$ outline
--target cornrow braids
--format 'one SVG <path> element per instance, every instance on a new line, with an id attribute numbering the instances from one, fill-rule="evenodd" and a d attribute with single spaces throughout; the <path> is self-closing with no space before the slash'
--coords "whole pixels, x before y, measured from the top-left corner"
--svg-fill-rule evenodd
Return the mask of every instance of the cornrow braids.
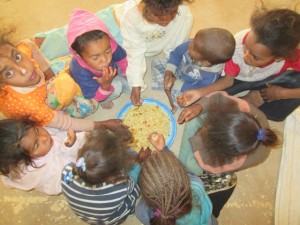
<path id="1" fill-rule="evenodd" d="M 190 212 L 192 207 L 192 193 L 191 191 L 189 177 L 184 167 L 178 159 L 170 152 L 161 152 L 158 154 L 154 154 L 144 162 L 140 173 L 138 182 L 141 190 L 141 194 L 149 206 L 154 211 L 159 211 L 159 215 L 155 216 L 150 222 L 155 225 L 167 225 L 176 224 L 176 219 L 181 217 Z"/>

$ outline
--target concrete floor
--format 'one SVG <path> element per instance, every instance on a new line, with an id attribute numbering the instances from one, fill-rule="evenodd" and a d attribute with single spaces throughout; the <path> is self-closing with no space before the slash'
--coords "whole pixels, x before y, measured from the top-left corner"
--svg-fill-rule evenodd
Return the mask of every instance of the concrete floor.
<path id="1" fill-rule="evenodd" d="M 262 165 L 238 173 L 238 185 L 233 195 L 221 213 L 218 224 L 229 225 L 274 225 L 274 205 L 279 165 L 281 154 L 281 148 L 273 150 L 267 161 Z M 2 24 L 13 24 L 17 27 L 16 40 L 29 37 L 36 33 L 60 26 L 66 24 L 69 18 L 73 8 L 82 8 L 94 12 L 104 8 L 111 4 L 120 3 L 122 0 L 109 0 L 105 1 L 97 0 L 53 0 L 49 1 L 41 0 L 0 0 L 0 12 Z M 48 225 L 73 224 L 71 225 L 83 224 L 72 212 L 62 196 L 53 197 L 36 192 L 25 192 L 7 189 L 0 184 L 0 224 L 8 224 L 33 225 L 37 224 Z M 220 27 L 225 28 L 234 33 L 249 26 L 249 18 L 256 5 L 260 5 L 258 1 L 252 0 L 245 1 L 235 0 L 220 1 L 220 0 L 196 0 L 191 5 L 191 9 L 194 16 L 194 23 L 191 38 L 200 29 L 210 27 Z M 115 101 L 115 108 L 108 112 L 100 109 L 91 118 L 101 120 L 111 118 L 115 118 L 122 106 L 129 101 L 129 95 L 123 95 Z M 291 0 L 272 0 L 264 2 L 272 6 L 278 7 L 286 7 L 291 6 L 297 1 Z M 153 92 L 148 88 L 141 96 L 155 98 L 167 103 L 166 97 L 160 92 Z M 178 126 L 177 137 L 171 149 L 177 153 L 180 142 L 182 133 L 182 126 Z M 271 126 L 281 132 L 284 123 L 271 123 Z M 141 224 L 133 217 L 127 220 L 125 224 L 128 225 Z M 149 84 L 150 78 L 149 72 L 145 77 Z M 178 113 L 174 116 L 178 117 Z"/>

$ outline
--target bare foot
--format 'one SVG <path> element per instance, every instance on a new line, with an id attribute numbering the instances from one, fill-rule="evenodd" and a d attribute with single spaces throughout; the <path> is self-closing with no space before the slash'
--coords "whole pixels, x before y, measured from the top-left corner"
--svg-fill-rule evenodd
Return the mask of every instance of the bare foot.
<path id="1" fill-rule="evenodd" d="M 115 106 L 114 105 L 112 101 L 107 101 L 109 102 L 100 103 L 101 107 L 104 109 L 111 109 Z"/>
<path id="2" fill-rule="evenodd" d="M 260 94 L 261 93 L 257 90 L 251 90 L 248 94 L 241 98 L 253 105 L 257 107 L 258 107 L 264 103 L 264 101 Z"/>

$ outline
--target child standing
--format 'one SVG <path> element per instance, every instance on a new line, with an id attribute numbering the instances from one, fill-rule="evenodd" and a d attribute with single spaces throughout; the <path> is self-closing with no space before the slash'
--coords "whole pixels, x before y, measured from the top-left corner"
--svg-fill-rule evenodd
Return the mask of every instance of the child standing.
<path id="1" fill-rule="evenodd" d="M 250 98 L 261 111 L 265 113 L 268 119 L 276 121 L 283 121 L 300 103 L 300 51 L 297 47 L 300 41 L 300 16 L 297 12 L 286 9 L 276 9 L 268 11 L 266 10 L 255 11 L 251 18 L 251 29 L 242 31 L 236 34 L 236 47 L 235 52 L 231 60 L 225 64 L 225 76 L 212 85 L 198 90 L 188 91 L 182 95 L 188 102 L 178 104 L 185 106 L 193 102 L 211 92 L 224 89 L 231 95 L 247 90 L 259 90 L 256 94 L 254 100 Z"/>
<path id="2" fill-rule="evenodd" d="M 40 127 L 31 122 L 19 122 L 11 120 L 0 120 L 0 172 L 3 183 L 9 187 L 27 191 L 35 189 L 49 195 L 57 195 L 61 193 L 60 177 L 63 167 L 68 163 L 76 161 L 77 151 L 83 144 L 85 139 L 85 135 L 83 132 L 75 134 L 74 132 L 59 131 L 59 130 Z"/>
<path id="3" fill-rule="evenodd" d="M 125 221 L 128 216 L 134 214 L 135 203 L 139 196 L 139 188 L 137 184 L 137 178 L 141 166 L 137 163 L 134 164 L 128 152 L 128 142 L 132 140 L 132 136 L 127 134 L 125 137 L 119 131 L 113 132 L 106 129 L 98 129 L 89 134 L 85 143 L 78 153 L 78 158 L 76 164 L 72 163 L 66 166 L 63 170 L 61 178 L 62 189 L 65 196 L 73 211 L 84 221 L 90 224 L 119 224 Z M 151 153 L 151 149 L 140 151 L 136 158 L 137 162 L 142 163 Z"/>
<path id="4" fill-rule="evenodd" d="M 154 154 L 144 162 L 139 177 L 138 183 L 141 190 L 141 197 L 138 201 L 136 208 L 136 216 L 144 225 L 165 224 L 175 224 L 179 225 L 183 224 L 196 225 L 200 225 L 217 224 L 214 218 L 212 221 L 212 205 L 204 189 L 203 184 L 199 177 L 189 174 L 181 163 L 170 150 L 165 147 L 165 143 L 163 135 L 155 133 L 149 136 L 150 142 L 154 145 L 159 152 Z"/>
<path id="5" fill-rule="evenodd" d="M 15 47 L 5 39 L 1 39 L 0 46 L 0 72 L 0 111 L 8 118 L 16 120 L 20 120 L 27 118 L 38 123 L 39 125 L 52 127 L 67 130 L 71 129 L 76 131 L 83 130 L 91 130 L 101 125 L 110 125 L 117 126 L 120 121 L 114 120 L 104 122 L 96 122 L 86 119 L 80 119 L 72 118 L 60 111 L 54 111 L 46 104 L 47 96 L 47 84 L 44 75 L 36 61 L 32 59 L 32 52 L 30 47 L 26 44 L 19 45 Z"/>
<path id="6" fill-rule="evenodd" d="M 172 108 L 172 112 L 175 113 L 178 108 L 173 104 L 176 104 L 176 97 L 181 93 L 187 90 L 208 86 L 216 81 L 220 76 L 224 68 L 224 63 L 232 57 L 235 47 L 235 41 L 233 35 L 227 30 L 219 28 L 209 28 L 198 31 L 194 38 L 178 46 L 171 52 L 169 60 L 167 62 L 162 59 L 154 59 L 152 63 L 152 77 L 153 79 L 152 88 L 158 90 L 162 89 L 162 84 L 164 84 L 164 88 L 170 102 Z M 173 90 L 172 89 L 177 78 L 179 80 Z M 171 96 L 171 89 L 173 94 Z"/>
<path id="7" fill-rule="evenodd" d="M 104 109 L 109 109 L 113 107 L 112 100 L 116 98 L 124 91 L 129 91 L 128 85 L 125 76 L 127 66 L 126 53 L 125 51 L 113 38 L 103 22 L 96 16 L 84 10 L 78 9 L 74 11 L 69 23 L 67 31 L 68 46 L 73 58 L 70 65 L 70 72 L 72 77 L 79 85 L 85 98 L 97 100 Z"/>

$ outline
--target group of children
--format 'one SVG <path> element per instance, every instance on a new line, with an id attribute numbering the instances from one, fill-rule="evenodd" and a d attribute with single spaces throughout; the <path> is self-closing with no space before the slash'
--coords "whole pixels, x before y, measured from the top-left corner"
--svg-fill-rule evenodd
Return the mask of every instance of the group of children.
<path id="1" fill-rule="evenodd" d="M 284 120 L 300 103 L 300 51 L 297 47 L 300 41 L 300 14 L 289 9 L 258 10 L 252 15 L 250 29 L 239 32 L 235 37 L 227 30 L 219 28 L 209 28 L 198 31 L 194 38 L 184 42 L 188 36 L 192 25 L 192 16 L 187 5 L 182 4 L 190 0 L 140 0 L 129 0 L 100 11 L 95 15 L 80 9 L 74 10 L 68 26 L 37 35 L 36 42 L 24 41 L 14 45 L 2 38 L 0 44 L 0 110 L 8 119 L 0 121 L 0 171 L 4 183 L 8 186 L 24 190 L 36 189 L 49 195 L 64 194 L 73 211 L 84 221 L 91 224 L 120 224 L 133 214 L 144 224 L 217 224 L 216 218 L 235 188 L 236 182 L 219 191 L 219 196 L 208 192 L 207 176 L 227 174 L 234 176 L 234 172 L 262 163 L 269 155 L 271 146 L 278 145 L 278 136 L 269 126 L 267 119 L 278 121 Z M 147 138 L 157 150 L 153 153 L 148 149 L 141 149 L 137 155 L 128 146 L 133 136 L 119 120 L 94 121 L 84 118 L 95 111 L 99 104 L 105 109 L 111 109 L 115 98 L 123 92 L 131 92 L 130 99 L 135 106 L 142 106 L 141 93 L 146 87 L 143 78 L 146 71 L 146 57 L 163 52 L 166 56 L 152 61 L 152 89 L 165 90 L 174 114 L 178 107 L 187 107 L 179 114 L 178 123 L 185 123 L 178 159 L 166 146 L 162 134 L 154 133 Z M 73 55 L 69 67 L 56 75 L 50 70 L 49 60 L 69 53 Z M 231 95 L 251 90 L 245 97 L 238 98 Z M 59 38 L 65 45 L 55 48 L 55 41 Z"/>

